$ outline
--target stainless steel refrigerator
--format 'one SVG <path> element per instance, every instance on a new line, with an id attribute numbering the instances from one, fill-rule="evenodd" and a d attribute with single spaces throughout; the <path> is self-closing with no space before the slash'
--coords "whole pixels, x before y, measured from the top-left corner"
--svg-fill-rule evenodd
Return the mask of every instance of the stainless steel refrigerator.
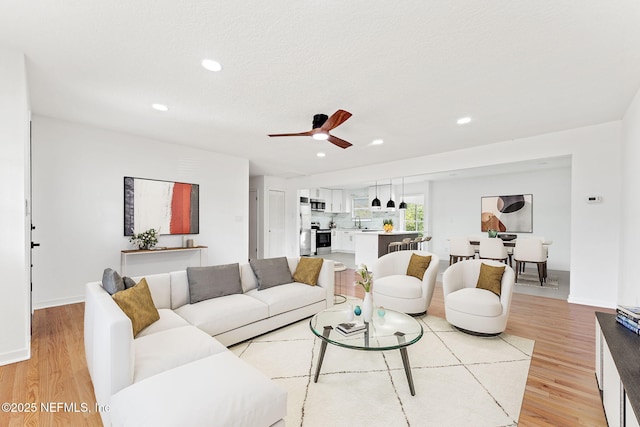
<path id="1" fill-rule="evenodd" d="M 300 197 L 300 235 L 299 239 L 300 247 L 300 256 L 311 255 L 312 244 L 311 239 L 311 209 L 309 199 L 305 197 Z"/>

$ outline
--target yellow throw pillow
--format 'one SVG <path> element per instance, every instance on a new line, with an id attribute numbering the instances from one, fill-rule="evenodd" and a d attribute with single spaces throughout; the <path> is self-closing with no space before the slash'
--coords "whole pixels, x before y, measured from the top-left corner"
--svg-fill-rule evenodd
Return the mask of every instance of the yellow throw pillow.
<path id="1" fill-rule="evenodd" d="M 314 258 L 302 257 L 299 262 L 297 266 L 293 276 L 294 281 L 307 284 L 313 286 L 317 285 L 319 274 L 323 264 L 323 258 Z"/>
<path id="2" fill-rule="evenodd" d="M 496 267 L 497 266 L 492 266 L 482 263 L 480 268 L 480 272 L 477 283 L 476 288 L 488 290 L 494 293 L 498 296 L 502 295 L 501 294 L 501 282 L 503 274 L 505 270 L 506 266 Z"/>
<path id="3" fill-rule="evenodd" d="M 134 338 L 142 330 L 159 319 L 159 313 L 154 304 L 150 292 L 146 279 L 142 278 L 134 287 L 118 292 L 113 295 L 113 299 L 127 316 L 131 319 Z"/>
<path id="4" fill-rule="evenodd" d="M 415 277 L 421 280 L 423 279 L 424 274 L 428 267 L 431 261 L 431 256 L 421 256 L 414 253 L 411 256 L 410 261 L 407 268 L 407 275 Z"/>

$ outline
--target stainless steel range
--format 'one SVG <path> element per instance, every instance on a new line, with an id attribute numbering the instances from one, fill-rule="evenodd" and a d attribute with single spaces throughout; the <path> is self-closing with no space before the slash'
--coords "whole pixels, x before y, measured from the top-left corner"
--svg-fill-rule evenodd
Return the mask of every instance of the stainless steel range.
<path id="1" fill-rule="evenodd" d="M 331 254 L 331 229 L 324 229 L 320 228 L 320 224 L 317 222 L 312 222 L 311 228 L 317 231 L 315 232 L 316 238 L 316 252 L 318 255 L 327 254 Z"/>

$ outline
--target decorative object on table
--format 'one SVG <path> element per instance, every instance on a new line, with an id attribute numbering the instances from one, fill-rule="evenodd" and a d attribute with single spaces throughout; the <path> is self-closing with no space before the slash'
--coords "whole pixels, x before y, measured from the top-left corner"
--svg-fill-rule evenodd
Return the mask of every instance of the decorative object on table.
<path id="1" fill-rule="evenodd" d="M 199 234 L 199 185 L 186 183 L 146 179 L 130 177 L 124 177 L 124 236 L 131 236 L 135 234 L 135 230 L 148 229 L 152 226 L 156 227 L 166 234 Z"/>
<path id="2" fill-rule="evenodd" d="M 347 321 L 353 321 L 355 317 L 354 313 L 354 309 L 352 304 L 349 304 L 346 313 Z"/>
<path id="3" fill-rule="evenodd" d="M 524 194 L 522 195 L 494 196 L 486 197 L 481 197 L 481 231 L 486 232 L 490 230 L 496 230 L 502 232 L 532 232 L 532 194 Z"/>
<path id="4" fill-rule="evenodd" d="M 360 276 L 360 280 L 356 282 L 358 285 L 362 286 L 365 291 L 365 296 L 363 302 L 362 311 L 363 317 L 365 322 L 370 322 L 372 317 L 373 311 L 373 302 L 371 294 L 371 289 L 373 281 L 373 274 L 370 272 L 365 264 L 361 264 L 356 273 Z"/>
<path id="5" fill-rule="evenodd" d="M 343 335 L 348 336 L 360 333 L 365 331 L 366 327 L 364 323 L 356 321 L 341 323 L 337 325 L 336 330 Z"/>
<path id="6" fill-rule="evenodd" d="M 155 246 L 158 242 L 158 233 L 156 229 L 152 228 L 141 233 L 132 235 L 129 240 L 132 243 L 138 246 L 139 249 L 143 250 L 147 250 Z"/>
<path id="7" fill-rule="evenodd" d="M 356 305 L 353 311 L 356 316 L 360 316 L 362 312 L 361 307 L 358 305 Z"/>
<path id="8" fill-rule="evenodd" d="M 385 232 L 389 233 L 393 231 L 393 223 L 392 219 L 384 219 L 383 222 L 383 228 Z"/>
<path id="9" fill-rule="evenodd" d="M 488 237 L 491 238 L 496 238 L 498 234 L 498 230 L 493 229 L 489 229 L 491 230 L 488 230 Z"/>
<path id="10" fill-rule="evenodd" d="M 381 307 L 378 307 L 377 313 L 380 318 L 383 318 L 385 316 L 386 312 L 385 308 L 383 306 L 379 306 Z"/>

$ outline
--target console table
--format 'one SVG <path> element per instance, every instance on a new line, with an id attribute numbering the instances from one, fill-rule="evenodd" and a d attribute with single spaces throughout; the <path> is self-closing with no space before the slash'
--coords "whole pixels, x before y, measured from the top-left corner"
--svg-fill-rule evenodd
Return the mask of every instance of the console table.
<path id="1" fill-rule="evenodd" d="M 121 250 L 121 264 L 120 271 L 122 276 L 126 276 L 127 263 L 129 257 L 148 256 L 152 256 L 163 253 L 191 251 L 199 251 L 200 265 L 201 266 L 207 265 L 208 261 L 208 246 L 198 246 L 194 247 L 171 247 L 146 250 Z"/>
<path id="2" fill-rule="evenodd" d="M 635 427 L 639 426 L 637 414 L 640 414 L 640 353 L 638 349 L 640 345 L 640 336 L 618 324 L 615 319 L 615 314 L 596 312 L 596 379 L 600 390 L 606 417 L 609 426 L 616 426 Z"/>

